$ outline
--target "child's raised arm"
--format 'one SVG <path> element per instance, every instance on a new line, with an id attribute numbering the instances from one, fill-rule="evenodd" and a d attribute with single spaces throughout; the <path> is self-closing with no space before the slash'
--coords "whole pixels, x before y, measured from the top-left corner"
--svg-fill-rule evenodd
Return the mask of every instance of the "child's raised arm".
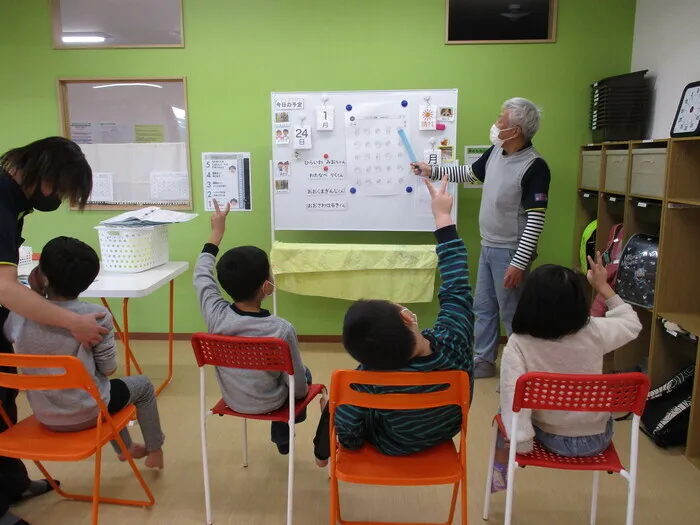
<path id="1" fill-rule="evenodd" d="M 194 287 L 199 301 L 201 312 L 206 323 L 208 331 L 212 331 L 213 327 L 218 325 L 219 316 L 224 316 L 228 310 L 229 304 L 223 297 L 220 291 L 218 283 L 214 275 L 215 266 L 220 244 L 225 232 L 225 222 L 230 209 L 230 203 L 223 212 L 215 200 L 215 212 L 211 218 L 211 234 L 208 241 L 204 246 L 195 266 L 193 280 Z"/>

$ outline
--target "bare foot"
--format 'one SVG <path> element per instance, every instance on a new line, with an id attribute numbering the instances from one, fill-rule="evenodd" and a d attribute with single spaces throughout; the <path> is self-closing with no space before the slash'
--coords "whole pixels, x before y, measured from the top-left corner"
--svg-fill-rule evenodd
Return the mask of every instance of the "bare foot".
<path id="1" fill-rule="evenodd" d="M 151 468 L 164 469 L 164 455 L 162 449 L 159 450 L 148 453 L 145 463 L 146 467 Z"/>
<path id="2" fill-rule="evenodd" d="M 145 446 L 142 444 L 134 444 L 128 449 L 133 459 L 139 459 L 143 458 L 147 456 L 147 452 Z M 124 454 L 119 454 L 119 460 L 123 462 L 128 460 Z"/>
<path id="3" fill-rule="evenodd" d="M 316 465 L 320 468 L 324 468 L 328 465 L 329 461 L 328 459 L 324 460 L 323 460 L 316 458 L 315 459 Z"/>

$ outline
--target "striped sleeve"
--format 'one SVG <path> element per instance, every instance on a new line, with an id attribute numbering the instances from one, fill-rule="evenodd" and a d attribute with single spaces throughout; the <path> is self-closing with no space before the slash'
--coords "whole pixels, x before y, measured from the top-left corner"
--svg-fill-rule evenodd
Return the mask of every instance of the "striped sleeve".
<path id="1" fill-rule="evenodd" d="M 462 165 L 460 166 L 446 166 L 442 167 L 438 166 L 432 166 L 431 180 L 438 180 L 447 175 L 450 183 L 482 184 L 483 180 L 479 179 L 470 165 Z"/>
<path id="2" fill-rule="evenodd" d="M 360 449 L 364 445 L 365 439 L 365 418 L 367 409 L 350 405 L 342 405 L 337 407 L 334 418 L 336 433 L 340 444 L 345 448 L 352 450 Z"/>
<path id="3" fill-rule="evenodd" d="M 510 264 L 522 270 L 526 270 L 533 258 L 539 239 L 544 227 L 545 217 L 545 210 L 531 210 L 527 212 L 527 219 L 526 226 L 521 237 L 517 250 Z"/>
<path id="4" fill-rule="evenodd" d="M 438 256 L 438 266 L 442 283 L 439 292 L 440 310 L 434 328 L 434 332 L 440 332 L 445 344 L 445 353 L 463 353 L 470 347 L 473 337 L 474 322 L 472 290 L 469 281 L 468 258 L 466 247 L 462 239 L 457 236 L 457 232 L 454 225 L 437 231 L 436 235 L 439 242 L 436 248 Z M 450 355 L 456 360 L 465 359 L 464 355 Z"/>

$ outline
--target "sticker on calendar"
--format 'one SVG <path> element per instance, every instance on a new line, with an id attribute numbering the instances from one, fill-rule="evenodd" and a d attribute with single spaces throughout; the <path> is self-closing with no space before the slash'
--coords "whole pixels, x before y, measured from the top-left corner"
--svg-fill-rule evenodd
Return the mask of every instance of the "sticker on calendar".
<path id="1" fill-rule="evenodd" d="M 347 201 L 331 201 L 315 202 L 311 201 L 306 203 L 306 207 L 307 211 L 347 211 Z"/>
<path id="2" fill-rule="evenodd" d="M 304 110 L 304 98 L 297 98 L 293 97 L 289 98 L 285 97 L 286 98 L 275 98 L 275 108 L 278 110 Z"/>
<path id="3" fill-rule="evenodd" d="M 291 174 L 291 166 L 289 161 L 278 161 L 276 165 L 276 177 L 289 177 Z"/>
<path id="4" fill-rule="evenodd" d="M 290 143 L 290 130 L 287 126 L 282 128 L 275 129 L 275 141 L 277 145 L 285 145 Z"/>
<path id="5" fill-rule="evenodd" d="M 419 128 L 421 131 L 426 130 L 436 130 L 437 120 L 437 107 L 433 105 L 424 105 L 420 106 L 419 113 Z"/>
<path id="6" fill-rule="evenodd" d="M 452 107 L 439 107 L 437 114 L 437 120 L 441 122 L 451 122 L 455 120 L 455 109 Z"/>
<path id="7" fill-rule="evenodd" d="M 289 191 L 289 180 L 287 179 L 275 179 L 275 192 L 278 193 L 288 193 Z"/>

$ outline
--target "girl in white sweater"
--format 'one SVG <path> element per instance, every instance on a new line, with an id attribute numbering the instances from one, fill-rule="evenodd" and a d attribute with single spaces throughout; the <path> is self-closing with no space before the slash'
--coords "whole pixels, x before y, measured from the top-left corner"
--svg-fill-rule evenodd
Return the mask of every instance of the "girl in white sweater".
<path id="1" fill-rule="evenodd" d="M 636 312 L 616 294 L 607 282 L 607 273 L 598 252 L 595 263 L 589 256 L 590 268 L 587 278 L 592 287 L 606 299 L 608 310 L 605 318 L 590 318 L 589 313 L 589 299 L 579 277 L 573 270 L 557 265 L 547 265 L 537 268 L 527 279 L 513 319 L 513 333 L 504 350 L 501 365 L 500 389 L 502 418 L 509 436 L 511 431 L 513 397 L 517 378 L 526 372 L 535 371 L 568 374 L 602 374 L 604 355 L 634 340 L 640 332 L 642 327 Z M 518 453 L 526 454 L 532 451 L 534 439 L 546 450 L 568 457 L 594 456 L 604 451 L 611 443 L 613 432 L 613 420 L 611 414 L 579 412 L 524 410 L 517 436 L 511 442 L 516 442 Z M 495 462 L 492 491 L 504 490 L 506 485 L 508 449 L 500 438 Z"/>

